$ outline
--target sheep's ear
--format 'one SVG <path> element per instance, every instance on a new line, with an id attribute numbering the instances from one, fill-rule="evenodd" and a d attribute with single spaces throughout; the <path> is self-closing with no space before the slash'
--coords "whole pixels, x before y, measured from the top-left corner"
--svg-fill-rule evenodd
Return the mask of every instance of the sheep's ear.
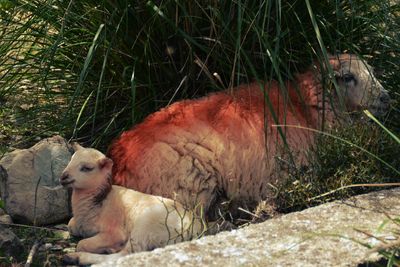
<path id="1" fill-rule="evenodd" d="M 342 75 L 339 71 L 335 70 L 333 72 L 335 78 L 341 78 L 342 76 Z"/>
<path id="2" fill-rule="evenodd" d="M 329 64 L 330 64 L 334 72 L 338 71 L 339 70 L 341 65 L 340 60 L 338 57 L 331 57 L 329 60 Z"/>
<path id="3" fill-rule="evenodd" d="M 111 169 L 113 165 L 113 161 L 109 158 L 105 157 L 103 158 L 98 161 L 99 167 L 101 169 Z"/>
<path id="4" fill-rule="evenodd" d="M 83 147 L 78 144 L 80 143 L 74 142 L 71 144 L 73 150 L 76 152 L 77 151 L 80 149 L 83 149 Z"/>

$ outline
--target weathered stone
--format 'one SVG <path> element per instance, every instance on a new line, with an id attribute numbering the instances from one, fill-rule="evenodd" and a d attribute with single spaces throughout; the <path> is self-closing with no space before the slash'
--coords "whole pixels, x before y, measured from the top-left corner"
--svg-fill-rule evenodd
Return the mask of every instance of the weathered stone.
<path id="1" fill-rule="evenodd" d="M 23 247 L 20 241 L 16 235 L 10 230 L 4 226 L 0 225 L 0 252 L 7 256 L 13 256 L 14 258 L 18 258 L 18 256 L 22 253 L 23 249 Z"/>
<path id="2" fill-rule="evenodd" d="M 0 218 L 0 223 L 3 224 L 12 224 L 13 222 L 11 216 L 10 216 L 7 214 L 3 215 L 1 215 Z"/>
<path id="3" fill-rule="evenodd" d="M 38 249 L 39 252 L 41 252 L 49 250 L 53 245 L 50 243 L 44 243 L 46 244 L 42 244 Z"/>
<path id="4" fill-rule="evenodd" d="M 0 224 L 9 224 L 13 223 L 11 216 L 10 216 L 7 214 L 6 213 L 1 207 L 0 210 Z"/>
<path id="5" fill-rule="evenodd" d="M 193 241 L 170 246 L 150 252 L 145 252 L 129 255 L 114 262 L 109 262 L 97 265 L 121 267 L 130 266 L 268 266 L 354 266 L 367 260 L 375 260 L 379 257 L 376 253 L 370 254 L 368 249 L 358 242 L 364 242 L 374 246 L 380 244 L 379 240 L 371 236 L 372 235 L 388 242 L 393 242 L 395 230 L 399 231 L 399 226 L 389 222 L 383 229 L 379 229 L 380 225 L 388 219 L 387 215 L 395 218 L 400 216 L 400 189 L 381 191 L 359 196 L 343 201 L 336 201 L 302 211 L 289 214 L 260 223 L 229 232 L 224 232 L 213 236 L 209 236 Z"/>
<path id="6" fill-rule="evenodd" d="M 59 185 L 59 178 L 63 170 L 68 163 L 71 157 L 71 151 L 65 140 L 61 136 L 56 136 L 41 141 L 32 147 L 28 149 L 17 150 L 7 154 L 0 160 L 0 189 L 1 197 L 5 203 L 5 209 L 15 222 L 20 222 L 41 225 L 55 223 L 66 219 L 70 216 L 70 212 L 68 192 Z"/>

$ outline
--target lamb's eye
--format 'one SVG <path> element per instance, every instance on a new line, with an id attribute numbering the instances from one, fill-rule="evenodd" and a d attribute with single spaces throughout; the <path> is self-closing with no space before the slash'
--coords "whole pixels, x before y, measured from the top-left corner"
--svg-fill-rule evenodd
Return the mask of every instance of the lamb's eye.
<path id="1" fill-rule="evenodd" d="M 342 78 L 345 83 L 357 82 L 356 81 L 355 76 L 351 73 L 347 73 L 349 74 L 344 74 Z"/>
<path id="2" fill-rule="evenodd" d="M 87 166 L 82 166 L 80 169 L 81 172 L 89 172 L 93 170 L 95 168 Z"/>

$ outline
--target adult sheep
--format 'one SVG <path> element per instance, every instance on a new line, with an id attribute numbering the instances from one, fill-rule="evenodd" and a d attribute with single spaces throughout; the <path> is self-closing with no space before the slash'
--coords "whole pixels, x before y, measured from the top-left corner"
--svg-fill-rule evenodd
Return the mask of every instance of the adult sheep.
<path id="1" fill-rule="evenodd" d="M 181 101 L 173 104 L 151 115 L 140 124 L 125 132 L 110 146 L 109 155 L 114 160 L 113 177 L 114 183 L 147 193 L 175 198 L 180 202 L 192 207 L 201 204 L 207 215 L 212 216 L 223 200 L 230 200 L 230 212 L 236 213 L 237 206 L 253 207 L 261 200 L 273 199 L 272 185 L 278 184 L 282 178 L 277 170 L 276 157 L 283 155 L 283 135 L 296 163 L 302 164 L 307 162 L 307 152 L 314 143 L 314 133 L 304 129 L 289 127 L 277 127 L 272 125 L 296 125 L 316 129 L 322 129 L 322 124 L 332 128 L 338 121 L 346 120 L 349 112 L 368 109 L 375 115 L 383 115 L 389 106 L 389 95 L 372 73 L 371 67 L 355 55 L 343 54 L 329 59 L 339 90 L 324 90 L 322 84 L 332 84 L 332 79 L 323 79 L 321 69 L 330 69 L 314 65 L 305 72 L 296 76 L 294 81 L 286 83 L 286 90 L 281 90 L 277 82 L 273 81 L 264 84 L 261 90 L 258 82 L 242 85 L 228 91 L 215 93 L 199 99 Z M 343 97 L 339 100 L 338 94 Z"/>

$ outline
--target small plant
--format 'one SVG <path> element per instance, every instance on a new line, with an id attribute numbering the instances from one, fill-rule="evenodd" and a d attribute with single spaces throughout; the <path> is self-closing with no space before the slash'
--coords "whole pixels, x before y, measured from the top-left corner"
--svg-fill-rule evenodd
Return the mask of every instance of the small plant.
<path id="1" fill-rule="evenodd" d="M 62 250 L 71 246 L 70 243 L 74 243 L 77 241 L 73 238 L 69 238 L 59 229 L 55 228 L 41 227 L 18 224 L 10 224 L 8 226 L 20 240 L 23 246 L 23 250 L 21 254 L 17 255 L 17 258 L 6 256 L 0 253 L 0 266 L 19 266 L 24 263 L 30 263 L 24 266 L 61 266 L 62 256 L 66 253 Z"/>
<path id="2" fill-rule="evenodd" d="M 371 249 L 371 253 L 373 252 L 377 252 L 387 261 L 385 266 L 400 266 L 400 217 L 393 218 L 387 214 L 388 219 L 381 224 L 378 231 L 381 230 L 389 224 L 392 224 L 396 226 L 396 230 L 392 231 L 396 241 L 387 242 L 376 237 L 375 238 L 381 241 L 381 244 L 374 246 L 369 245 L 371 244 L 362 244 Z M 394 133 L 389 130 L 383 125 L 371 114 L 367 111 L 365 111 L 366 115 L 374 121 L 380 128 L 384 130 L 386 134 L 390 136 L 390 137 L 395 143 L 395 147 L 397 144 L 397 150 L 400 145 L 400 139 Z M 400 170 L 400 166 L 396 166 L 398 171 Z"/>
<path id="3" fill-rule="evenodd" d="M 377 231 L 380 232 L 386 227 L 392 226 L 393 241 L 388 241 L 382 238 L 376 236 L 370 233 L 363 231 L 359 231 L 374 240 L 374 245 L 370 243 L 355 241 L 362 245 L 370 250 L 369 254 L 376 253 L 380 254 L 383 257 L 377 262 L 370 261 L 360 264 L 359 267 L 372 267 L 385 266 L 389 267 L 396 266 L 400 266 L 400 218 L 393 218 L 387 215 L 388 218 L 380 225 Z M 380 244 L 376 244 L 377 241 Z"/>
<path id="4" fill-rule="evenodd" d="M 16 260 L 11 256 L 7 256 L 0 248 L 0 266 L 12 266 L 12 264 L 16 263 Z"/>
<path id="5" fill-rule="evenodd" d="M 282 211 L 286 212 L 296 210 L 337 199 L 346 198 L 353 195 L 367 192 L 382 187 L 368 187 L 369 184 L 381 184 L 398 182 L 400 166 L 400 151 L 398 148 L 398 144 L 379 127 L 370 123 L 358 122 L 352 125 L 337 129 L 332 133 L 328 135 L 322 133 L 318 135 L 318 139 L 315 147 L 310 156 L 310 165 L 304 167 L 289 173 L 289 179 L 279 188 L 278 204 L 278 208 Z M 353 186 L 358 184 L 363 184 L 366 186 Z M 328 192 L 332 192 L 332 194 L 324 194 Z M 343 190 L 336 190 L 339 188 L 343 188 Z"/>

